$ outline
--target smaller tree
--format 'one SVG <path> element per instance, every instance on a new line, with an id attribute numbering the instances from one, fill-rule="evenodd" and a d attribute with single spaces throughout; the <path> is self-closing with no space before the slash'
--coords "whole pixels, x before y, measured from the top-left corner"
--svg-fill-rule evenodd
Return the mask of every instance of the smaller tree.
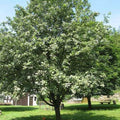
<path id="1" fill-rule="evenodd" d="M 91 110 L 91 102 L 90 98 L 95 95 L 108 95 L 108 96 L 113 94 L 113 90 L 115 90 L 119 84 L 119 59 L 117 51 L 120 51 L 117 49 L 119 49 L 115 43 L 115 40 L 111 39 L 111 32 L 107 32 L 110 33 L 107 37 L 105 37 L 99 41 L 103 41 L 99 43 L 97 47 L 94 48 L 92 54 L 93 58 L 95 57 L 96 59 L 93 64 L 89 64 L 91 65 L 91 69 L 84 74 L 84 73 L 79 75 L 82 77 L 79 77 L 77 82 L 77 88 L 75 85 L 76 91 L 76 93 L 74 90 L 76 96 L 85 97 L 87 97 L 88 101 L 88 105 Z"/>
<path id="2" fill-rule="evenodd" d="M 84 98 L 85 97 L 86 97 L 88 101 L 88 106 L 90 110 L 92 108 L 91 103 L 91 97 L 95 95 L 100 95 L 101 93 L 101 89 L 99 88 L 104 87 L 104 81 L 106 77 L 107 76 L 103 73 L 98 73 L 100 72 L 96 71 L 90 70 L 92 71 L 88 71 L 81 75 L 79 75 L 75 86 L 73 88 L 73 92 L 75 96 Z"/>

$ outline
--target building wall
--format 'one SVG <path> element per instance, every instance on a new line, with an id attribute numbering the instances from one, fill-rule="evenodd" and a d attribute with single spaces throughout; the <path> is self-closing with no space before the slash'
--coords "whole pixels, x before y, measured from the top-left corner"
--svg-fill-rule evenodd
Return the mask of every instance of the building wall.
<path id="1" fill-rule="evenodd" d="M 30 106 L 36 106 L 37 104 L 37 102 L 36 95 L 29 95 L 29 97 L 27 93 L 26 95 L 25 95 L 18 100 L 13 102 L 13 105 L 17 105 Z"/>
<path id="2" fill-rule="evenodd" d="M 20 99 L 16 101 L 14 99 L 13 105 L 19 105 L 28 106 L 28 95 L 26 95 L 20 98 Z"/>

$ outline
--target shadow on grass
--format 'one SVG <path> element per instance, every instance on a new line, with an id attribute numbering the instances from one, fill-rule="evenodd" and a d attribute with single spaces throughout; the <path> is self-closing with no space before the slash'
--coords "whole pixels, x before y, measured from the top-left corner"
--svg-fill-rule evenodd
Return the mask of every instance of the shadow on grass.
<path id="1" fill-rule="evenodd" d="M 44 117 L 45 119 L 46 120 L 55 120 L 55 116 L 47 115 L 49 116 L 45 115 L 34 115 L 36 116 L 25 117 L 15 118 L 11 120 L 43 120 Z"/>
<path id="2" fill-rule="evenodd" d="M 82 104 L 78 105 L 78 104 L 76 105 L 66 106 L 64 110 L 60 113 L 62 113 L 61 117 L 62 115 L 62 120 L 116 120 L 118 119 L 114 116 L 111 117 L 111 114 L 110 116 L 104 115 L 103 114 L 99 115 L 95 113 L 93 112 L 95 111 L 89 112 L 89 109 L 87 112 L 88 106 L 86 105 L 80 105 Z M 17 117 L 10 120 L 43 120 L 43 118 L 47 118 L 44 120 L 55 120 L 55 116 L 53 115 L 33 115 L 31 114 L 30 116 L 24 117 L 26 116 L 22 117 Z M 12 107 L 8 106 L 9 107 L 4 106 L 6 107 L 2 107 L 2 109 L 0 108 L 1 110 L 8 111 L 26 111 L 38 109 L 39 108 L 30 107 L 26 107 L 10 106 Z M 111 110 L 120 108 L 120 105 L 97 105 L 99 104 L 95 105 L 94 103 L 92 111 L 93 110 L 104 110 L 108 109 Z M 67 110 L 69 110 L 72 112 L 69 114 L 67 114 Z M 45 111 L 48 112 L 50 111 Z"/>
<path id="3" fill-rule="evenodd" d="M 118 120 L 114 117 L 110 117 L 102 115 L 96 115 L 92 113 L 89 113 L 89 114 L 85 112 L 81 111 L 79 112 L 77 112 L 71 115 L 72 114 L 63 114 L 62 116 L 62 120 Z M 45 119 L 46 120 L 55 120 L 55 116 L 45 115 L 39 116 L 41 115 L 35 115 L 37 116 L 24 117 L 11 119 L 14 120 L 43 120 L 44 117 Z"/>
<path id="4" fill-rule="evenodd" d="M 5 112 L 7 111 L 14 112 L 12 111 L 16 112 L 27 111 L 31 111 L 36 109 L 38 109 L 33 107 L 19 106 L 0 106 L 0 110 L 1 110 Z"/>
<path id="5" fill-rule="evenodd" d="M 91 111 L 92 110 L 109 110 L 120 109 L 120 105 L 106 104 L 101 104 L 103 105 L 99 104 L 93 104 L 92 107 Z M 79 104 L 81 105 L 76 104 L 78 105 L 75 105 L 67 106 L 63 109 L 68 110 L 89 110 L 88 107 L 87 103 L 86 105 Z"/>

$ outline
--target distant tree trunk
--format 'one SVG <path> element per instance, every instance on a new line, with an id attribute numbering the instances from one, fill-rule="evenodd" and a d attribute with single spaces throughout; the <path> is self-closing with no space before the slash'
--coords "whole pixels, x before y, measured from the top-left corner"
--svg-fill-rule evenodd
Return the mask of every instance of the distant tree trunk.
<path id="1" fill-rule="evenodd" d="M 91 109 L 92 108 L 91 101 L 91 97 L 89 96 L 87 96 L 88 104 L 88 108 Z"/>
<path id="2" fill-rule="evenodd" d="M 110 98 L 110 95 L 107 95 L 107 98 Z"/>
<path id="3" fill-rule="evenodd" d="M 55 110 L 56 120 L 61 120 L 60 109 L 60 104 L 58 104 L 54 106 Z"/>
<path id="4" fill-rule="evenodd" d="M 17 104 L 17 100 L 15 98 L 15 107 Z"/>

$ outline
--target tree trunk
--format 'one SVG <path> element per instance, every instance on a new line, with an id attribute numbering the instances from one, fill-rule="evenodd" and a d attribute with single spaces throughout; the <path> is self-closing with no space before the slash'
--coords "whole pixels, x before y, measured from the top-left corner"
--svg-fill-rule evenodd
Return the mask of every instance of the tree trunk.
<path id="1" fill-rule="evenodd" d="M 89 96 L 87 97 L 88 103 L 88 108 L 91 109 L 92 108 L 91 103 L 91 97 Z"/>
<path id="2" fill-rule="evenodd" d="M 53 106 L 55 107 L 55 110 L 56 120 L 61 120 L 60 109 L 60 105 Z"/>
<path id="3" fill-rule="evenodd" d="M 17 104 L 17 100 L 15 98 L 15 107 Z"/>

